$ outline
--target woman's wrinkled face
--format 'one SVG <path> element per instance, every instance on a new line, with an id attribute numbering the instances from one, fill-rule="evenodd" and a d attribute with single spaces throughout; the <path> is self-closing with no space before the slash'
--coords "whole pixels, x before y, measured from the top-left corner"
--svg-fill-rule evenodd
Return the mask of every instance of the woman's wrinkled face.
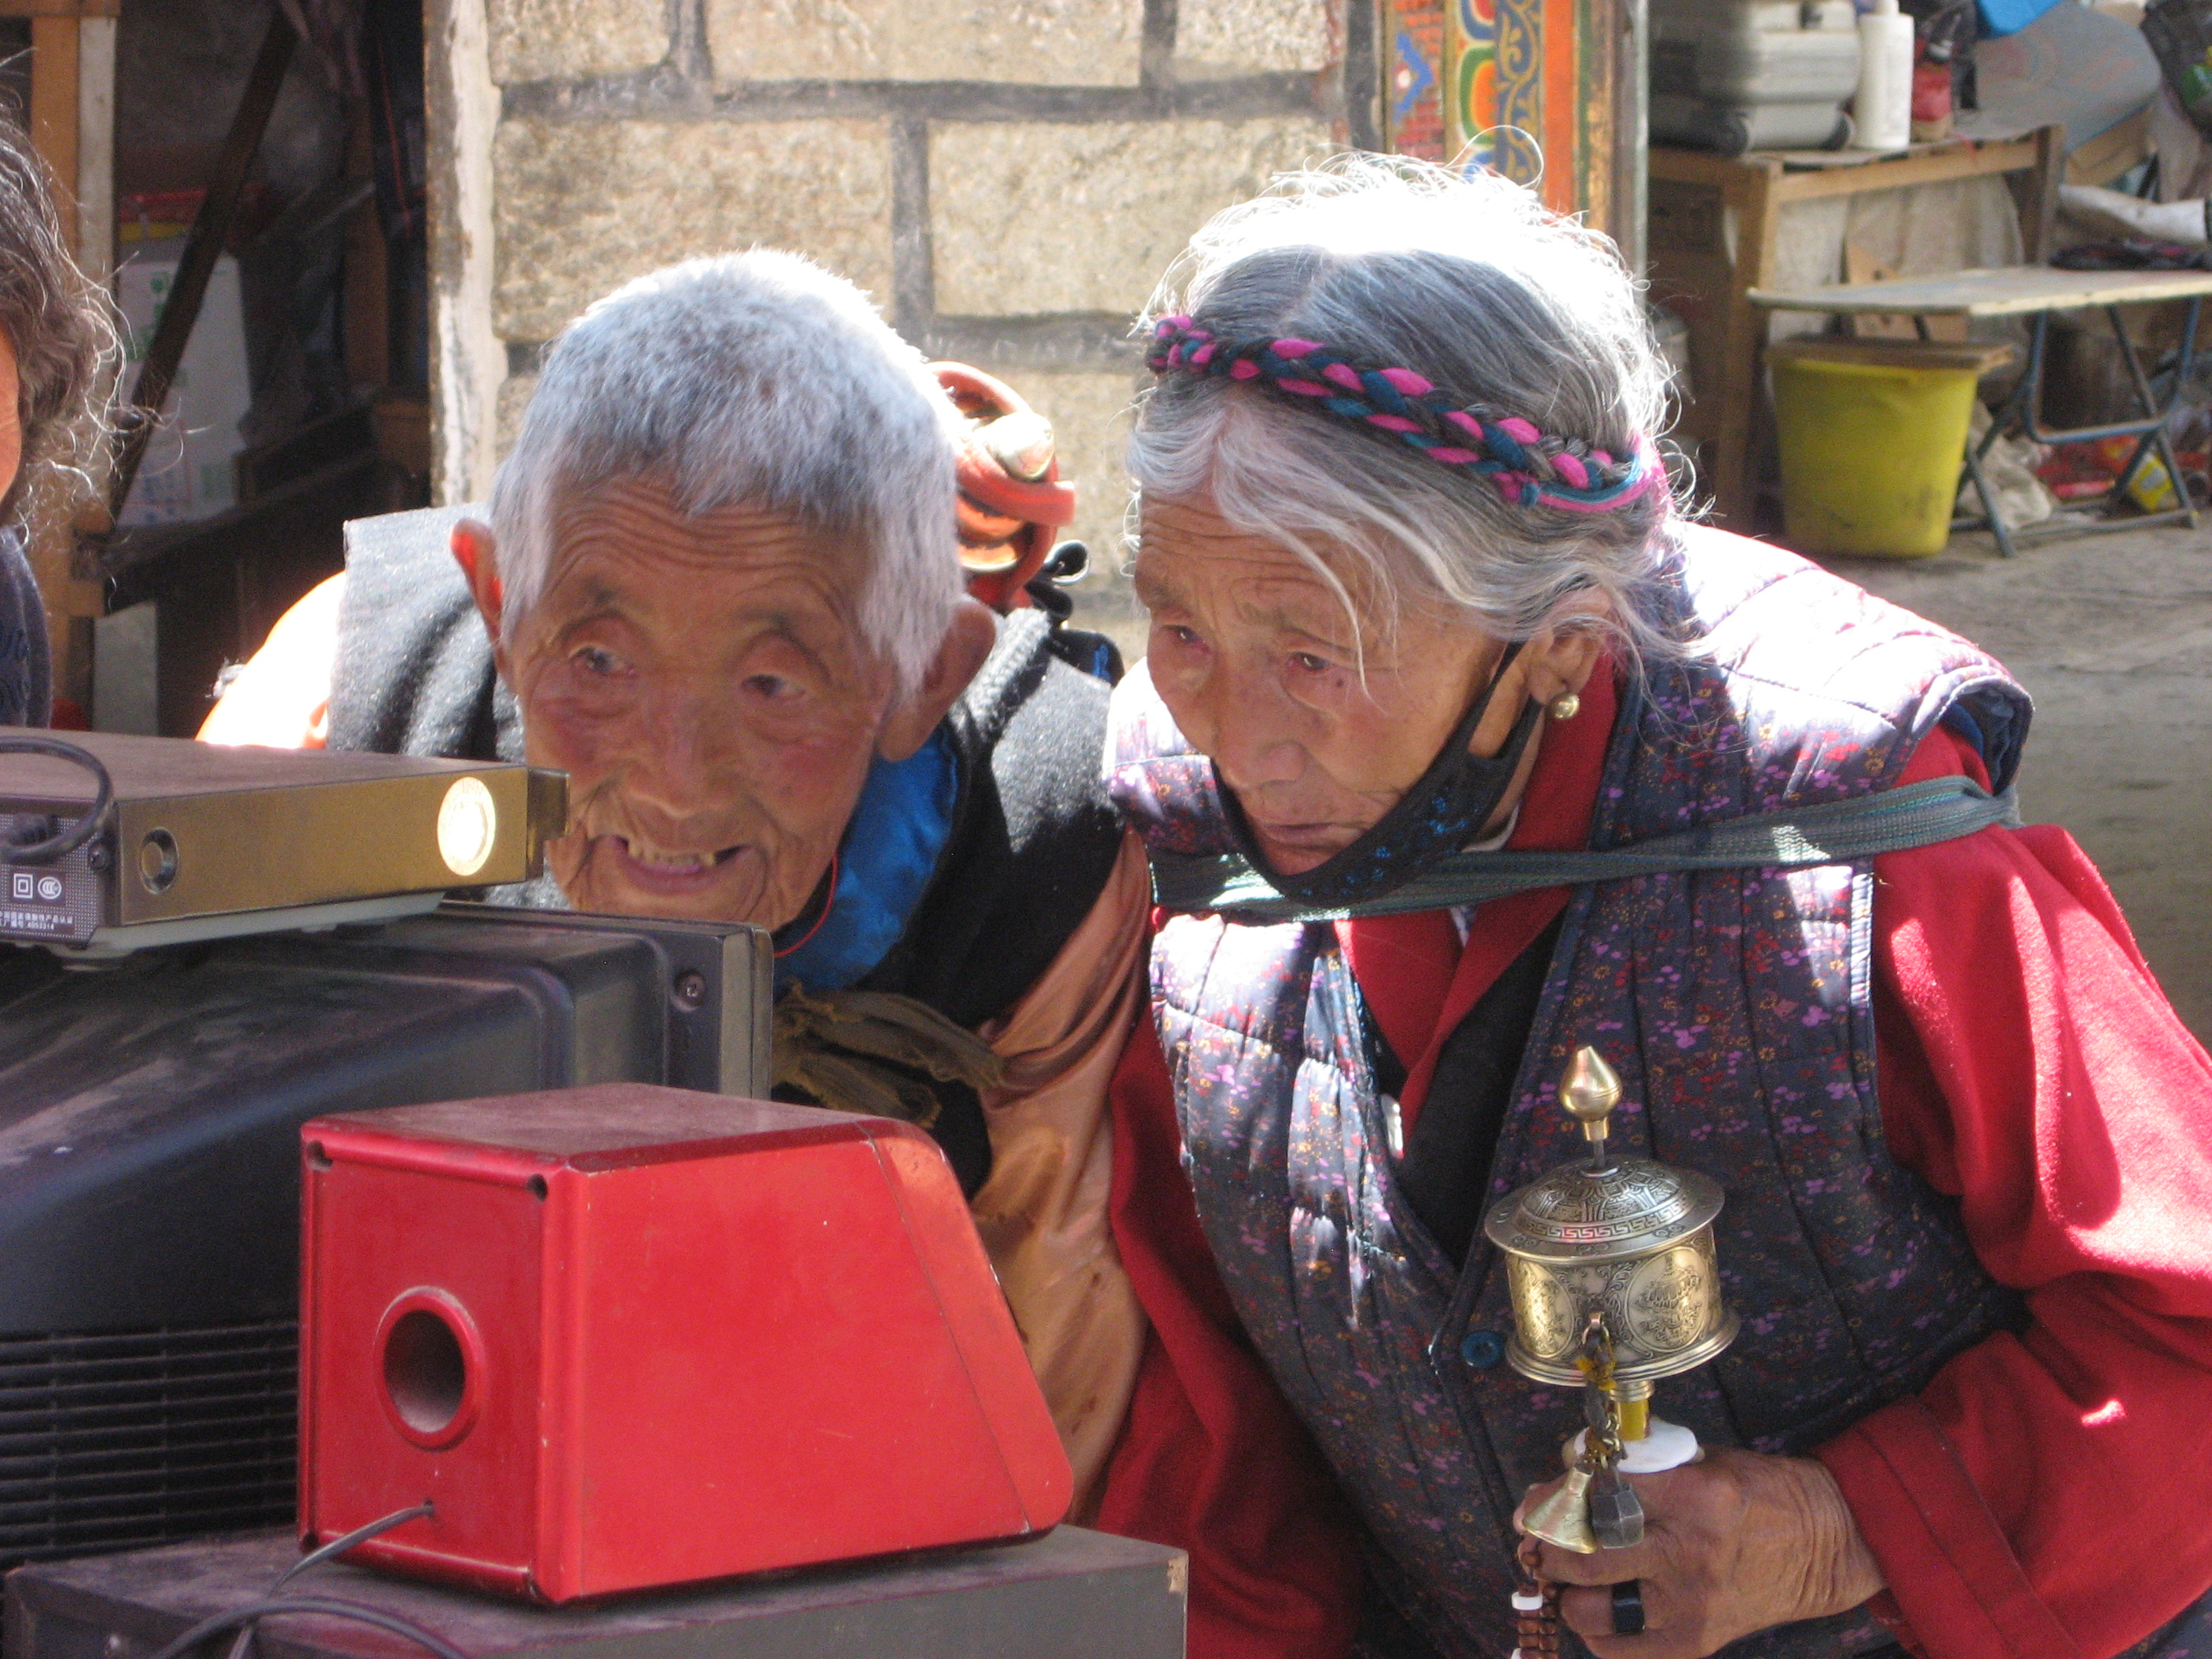
<path id="1" fill-rule="evenodd" d="M 659 481 L 632 478 L 605 484 L 570 501 L 558 517 L 549 586 L 501 648 L 501 669 L 520 702 L 530 761 L 570 775 L 571 833 L 549 849 L 553 871 L 570 900 L 585 910 L 781 926 L 798 916 L 826 871 L 866 779 L 891 697 L 891 677 L 862 648 L 854 611 L 866 555 L 776 513 L 738 505 L 686 517 Z"/>
<path id="2" fill-rule="evenodd" d="M 1206 503 L 1145 500 L 1134 586 L 1152 620 L 1147 658 L 1153 684 L 1184 736 L 1209 757 L 1240 805 L 1269 865 L 1285 875 L 1313 870 L 1375 824 L 1421 777 L 1495 671 L 1503 647 L 1479 630 L 1406 607 L 1385 627 L 1347 560 L 1340 568 L 1362 617 L 1357 629 L 1336 592 L 1290 548 L 1234 529 Z M 1479 755 L 1501 749 L 1522 702 L 1514 685 L 1502 685 L 1469 748 Z"/>

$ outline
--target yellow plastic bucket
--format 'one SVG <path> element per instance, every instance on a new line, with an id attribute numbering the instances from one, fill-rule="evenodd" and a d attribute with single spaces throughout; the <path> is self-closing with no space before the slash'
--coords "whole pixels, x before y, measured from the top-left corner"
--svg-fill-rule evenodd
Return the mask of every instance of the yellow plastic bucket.
<path id="1" fill-rule="evenodd" d="M 1769 351 L 1778 426 L 1786 540 L 1804 553 L 1920 557 L 1942 552 L 1948 538 L 1978 378 L 2009 356 L 2009 348 L 1912 342 L 1822 339 L 1780 342 Z"/>

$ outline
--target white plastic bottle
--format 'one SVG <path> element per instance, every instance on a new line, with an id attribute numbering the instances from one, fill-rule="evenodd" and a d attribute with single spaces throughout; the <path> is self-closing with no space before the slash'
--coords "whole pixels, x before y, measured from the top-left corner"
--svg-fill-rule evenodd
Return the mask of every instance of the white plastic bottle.
<path id="1" fill-rule="evenodd" d="M 1874 0 L 1872 9 L 1859 15 L 1857 24 L 1861 46 L 1859 78 L 1854 104 L 1854 148 L 1881 150 L 1904 149 L 1910 143 L 1914 32 L 1913 19 L 1900 14 L 1897 0 Z"/>

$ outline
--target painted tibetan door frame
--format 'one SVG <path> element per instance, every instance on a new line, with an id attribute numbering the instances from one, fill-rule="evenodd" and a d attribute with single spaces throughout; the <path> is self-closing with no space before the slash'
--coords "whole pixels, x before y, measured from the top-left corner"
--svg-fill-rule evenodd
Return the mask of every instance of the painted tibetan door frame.
<path id="1" fill-rule="evenodd" d="M 1555 211 L 1585 213 L 1592 224 L 1626 240 L 1634 234 L 1635 175 L 1642 166 L 1640 88 L 1633 85 L 1634 28 L 1642 9 L 1625 0 L 1381 0 L 1386 138 L 1393 152 L 1493 168 L 1511 179 L 1535 185 Z"/>

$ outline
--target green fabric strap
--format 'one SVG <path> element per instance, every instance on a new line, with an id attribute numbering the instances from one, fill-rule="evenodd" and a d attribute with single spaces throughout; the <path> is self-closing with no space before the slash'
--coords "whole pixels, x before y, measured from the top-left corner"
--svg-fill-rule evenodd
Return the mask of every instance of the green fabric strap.
<path id="1" fill-rule="evenodd" d="M 1325 921 L 1476 904 L 1533 889 L 1632 878 L 1645 875 L 1703 870 L 1803 868 L 1841 864 L 1961 837 L 1993 825 L 2019 827 L 2014 791 L 1993 796 L 1968 778 L 1952 776 L 1786 812 L 1739 817 L 1604 851 L 1455 853 L 1387 896 L 1350 907 L 1316 908 L 1282 895 L 1238 854 L 1201 857 L 1154 855 L 1152 867 L 1155 903 L 1173 913 L 1218 912 L 1240 922 Z"/>

